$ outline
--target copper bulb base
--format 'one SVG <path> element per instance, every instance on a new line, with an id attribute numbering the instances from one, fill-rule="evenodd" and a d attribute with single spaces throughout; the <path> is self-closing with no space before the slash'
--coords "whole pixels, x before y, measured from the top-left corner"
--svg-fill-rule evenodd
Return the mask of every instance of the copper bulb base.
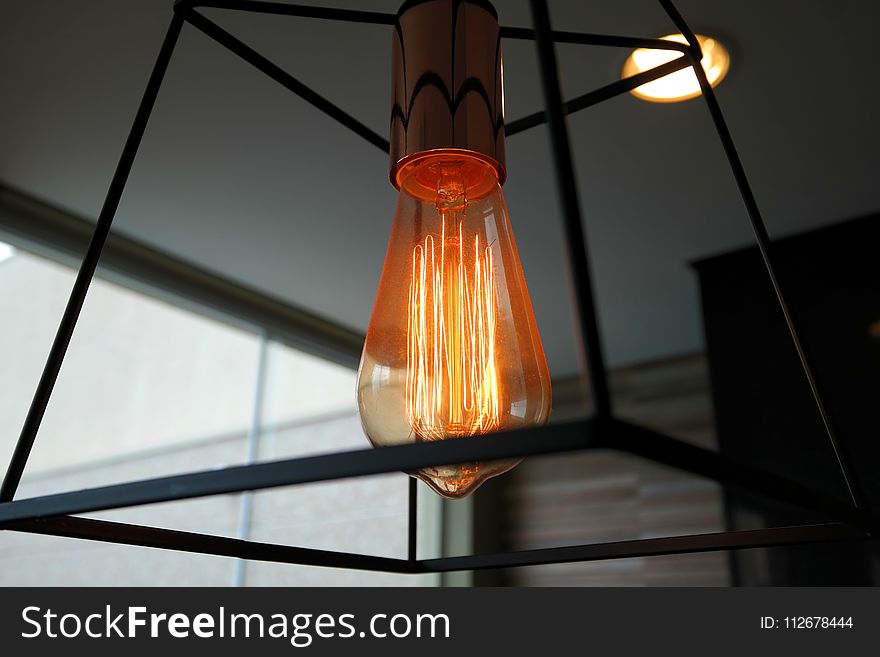
<path id="1" fill-rule="evenodd" d="M 502 59 L 497 14 L 490 3 L 482 0 L 411 0 L 400 7 L 392 39 L 392 106 L 390 128 L 390 180 L 399 189 L 398 170 L 420 153 L 440 149 L 458 149 L 471 152 L 492 163 L 502 184 L 506 178 L 505 165 Z"/>

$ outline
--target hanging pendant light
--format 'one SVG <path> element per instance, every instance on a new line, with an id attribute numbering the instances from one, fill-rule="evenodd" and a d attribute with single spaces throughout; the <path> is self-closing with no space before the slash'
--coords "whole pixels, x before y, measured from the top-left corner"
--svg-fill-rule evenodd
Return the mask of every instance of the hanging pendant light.
<path id="1" fill-rule="evenodd" d="M 491 3 L 472 1 L 430 0 L 402 5 L 392 43 L 391 182 L 400 192 L 385 262 L 359 368 L 357 391 L 362 426 L 374 446 L 463 438 L 477 439 L 482 434 L 545 424 L 552 406 L 550 377 L 501 188 L 505 178 L 502 73 L 498 20 Z M 487 479 L 513 468 L 520 459 L 425 468 L 412 473 L 440 494 L 452 498 L 465 497 Z"/>

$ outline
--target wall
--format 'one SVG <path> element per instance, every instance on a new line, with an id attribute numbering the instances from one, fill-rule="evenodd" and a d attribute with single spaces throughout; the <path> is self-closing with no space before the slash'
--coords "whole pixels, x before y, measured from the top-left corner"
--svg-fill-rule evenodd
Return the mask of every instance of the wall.
<path id="1" fill-rule="evenodd" d="M 501 534 L 505 548 L 517 550 L 720 531 L 724 528 L 720 488 L 714 483 L 639 459 L 608 450 L 529 459 L 514 471 L 500 492 Z M 615 410 L 618 417 L 713 450 L 715 443 L 705 357 L 700 353 L 613 370 L 611 384 Z M 625 559 L 513 569 L 503 574 L 507 583 L 525 586 L 649 586 L 657 585 L 724 586 L 729 584 L 727 556 L 723 553 L 698 554 Z M 554 386 L 556 420 L 584 413 L 574 381 Z"/>

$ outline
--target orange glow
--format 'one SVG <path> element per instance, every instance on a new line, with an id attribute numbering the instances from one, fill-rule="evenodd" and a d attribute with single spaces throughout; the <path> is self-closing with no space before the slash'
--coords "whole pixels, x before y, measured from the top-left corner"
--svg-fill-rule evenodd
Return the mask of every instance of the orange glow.
<path id="1" fill-rule="evenodd" d="M 396 175 L 402 191 L 358 375 L 358 401 L 364 431 L 375 446 L 468 437 L 545 423 L 550 411 L 550 378 L 494 163 L 464 151 L 447 149 L 423 153 L 402 165 Z M 519 459 L 425 468 L 413 473 L 445 497 L 461 497 L 475 490 L 484 480 L 513 468 Z"/>
<path id="2" fill-rule="evenodd" d="M 420 437 L 433 440 L 451 436 L 467 436 L 490 431 L 499 426 L 499 400 L 495 326 L 496 322 L 495 273 L 491 249 L 481 246 L 479 235 L 473 235 L 473 248 L 465 245 L 463 221 L 453 212 L 443 211 L 441 215 L 442 226 L 437 249 L 432 234 L 414 248 L 407 331 L 407 411 L 411 426 Z"/>
<path id="3" fill-rule="evenodd" d="M 692 69 L 687 67 L 635 88 L 631 93 L 641 99 L 656 102 L 675 102 L 697 97 L 701 94 L 699 83 Z M 716 39 L 696 34 L 703 53 L 701 64 L 712 87 L 717 86 L 727 74 L 730 63 L 729 54 L 725 47 Z M 673 60 L 684 55 L 677 51 L 639 48 L 635 50 L 625 62 L 622 73 L 624 78 L 646 71 Z M 688 42 L 682 34 L 669 34 L 660 39 L 684 44 Z"/>

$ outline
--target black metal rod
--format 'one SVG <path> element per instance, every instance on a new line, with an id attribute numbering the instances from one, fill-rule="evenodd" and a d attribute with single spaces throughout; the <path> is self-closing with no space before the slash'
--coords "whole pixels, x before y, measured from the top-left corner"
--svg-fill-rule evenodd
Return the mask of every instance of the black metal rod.
<path id="1" fill-rule="evenodd" d="M 440 441 L 359 450 L 231 467 L 112 485 L 9 502 L 0 503 L 0 526 L 14 520 L 26 520 L 245 491 L 419 469 L 424 467 L 580 450 L 601 445 L 601 436 L 610 433 L 600 429 L 606 424 L 594 418 L 545 427 L 538 427 L 471 438 L 457 438 Z"/>
<path id="2" fill-rule="evenodd" d="M 696 76 L 699 76 L 699 70 L 702 57 L 702 50 L 699 41 L 696 36 L 682 16 L 670 1 L 664 0 L 658 0 L 661 6 L 685 39 L 687 52 L 691 57 Z"/>
<path id="3" fill-rule="evenodd" d="M 174 9 L 185 8 L 217 8 L 280 15 L 379 25 L 393 25 L 396 20 L 396 14 L 320 7 L 253 0 L 178 0 Z"/>
<path id="4" fill-rule="evenodd" d="M 393 25 L 396 21 L 395 14 L 317 7 L 251 0 L 216 0 L 203 2 L 180 0 L 175 7 L 208 8 L 218 8 L 319 19 L 385 25 Z M 611 84 L 564 103 L 565 114 L 573 113 L 687 66 L 687 62 L 676 61 Z M 557 31 L 553 31 L 554 42 L 589 45 L 672 50 L 685 53 L 689 46 L 676 42 L 636 37 Z M 544 112 L 538 112 L 508 123 L 505 130 L 509 136 L 544 123 L 546 119 Z M 534 40 L 534 29 L 503 26 L 500 30 L 501 37 L 522 40 Z M 368 136 L 354 130 L 387 152 L 387 141 L 375 134 Z M 261 65 L 253 64 L 268 74 Z M 317 98 L 330 103 L 316 94 Z M 346 114 L 352 120 L 356 120 Z"/>
<path id="5" fill-rule="evenodd" d="M 176 7 L 229 9 L 271 14 L 340 21 L 387 25 L 393 25 L 396 21 L 396 15 L 392 14 L 286 4 L 253 0 L 218 0 L 202 2 L 180 0 Z M 687 62 L 675 61 L 611 84 L 564 103 L 564 113 L 569 114 L 593 105 L 687 66 Z M 673 50 L 686 53 L 688 46 L 677 42 L 636 37 L 557 31 L 553 31 L 554 42 L 590 45 Z M 294 90 L 265 68 L 269 60 L 261 57 L 262 62 L 248 61 L 323 111 L 387 152 L 389 142 L 301 83 L 292 78 L 299 86 Z M 545 112 L 538 112 L 506 124 L 505 131 L 508 136 L 518 133 L 546 122 Z M 526 28 L 502 27 L 500 31 L 502 38 L 534 40 L 534 30 Z M 331 112 L 329 107 L 343 114 L 352 124 L 347 123 Z M 222 30 L 218 25 L 212 23 L 214 30 Z M 192 12 L 203 20 L 208 21 L 204 16 Z M 225 39 L 235 39 L 226 32 Z M 221 41 L 215 34 L 210 34 L 216 40 Z"/>
<path id="6" fill-rule="evenodd" d="M 336 21 L 381 25 L 395 25 L 397 18 L 396 13 L 388 13 L 321 7 L 254 0 L 178 0 L 174 8 L 179 9 L 213 8 Z M 685 51 L 687 45 L 658 39 L 561 31 L 554 31 L 552 40 L 561 43 L 632 48 L 663 49 Z M 522 40 L 534 40 L 534 30 L 529 28 L 509 27 L 500 27 L 500 37 Z"/>
<path id="7" fill-rule="evenodd" d="M 794 505 L 820 515 L 816 520 L 830 520 L 841 521 L 869 530 L 878 524 L 876 520 L 859 512 L 855 512 L 849 504 L 799 483 L 743 462 L 736 461 L 712 451 L 621 420 L 615 420 L 612 425 L 613 429 L 612 447 L 637 456 L 725 484 L 754 495 L 760 495 L 775 501 Z"/>
<path id="8" fill-rule="evenodd" d="M 323 97 L 219 26 L 195 11 L 191 11 L 185 19 L 192 25 L 310 104 L 340 123 L 365 140 L 387 153 L 389 149 L 389 141 Z"/>
<path id="9" fill-rule="evenodd" d="M 586 93 L 563 103 L 563 112 L 567 115 L 597 104 L 619 95 L 630 91 L 643 84 L 660 78 L 692 65 L 688 57 L 681 57 L 643 72 L 614 82 L 602 87 Z M 505 125 L 505 136 L 510 136 L 531 128 L 546 122 L 547 118 L 546 112 L 540 111 L 510 122 Z"/>
<path id="10" fill-rule="evenodd" d="M 13 499 L 37 435 L 90 285 L 122 195 L 155 101 L 183 24 L 183 14 L 174 14 L 159 52 L 112 179 L 87 250 L 81 264 L 21 431 L 0 490 L 0 502 L 7 502 Z"/>
<path id="11" fill-rule="evenodd" d="M 175 6 L 177 10 L 184 8 L 214 8 L 337 21 L 382 25 L 395 25 L 397 18 L 396 13 L 388 13 L 321 7 L 254 0 L 178 0 Z M 653 38 L 647 38 L 560 31 L 554 31 L 552 35 L 555 42 L 576 44 L 618 47 L 677 50 L 683 52 L 688 47 L 684 44 Z M 529 28 L 509 27 L 500 27 L 500 37 L 522 40 L 535 40 L 534 30 Z"/>
<path id="12" fill-rule="evenodd" d="M 579 340 L 579 354 L 581 361 L 581 373 L 588 379 L 594 412 L 599 417 L 611 415 L 611 402 L 596 312 L 586 240 L 579 207 L 577 187 L 562 103 L 548 9 L 545 0 L 531 0 L 531 4 L 547 120 L 549 126 L 559 195 L 561 200 L 567 252 Z"/>
<path id="13" fill-rule="evenodd" d="M 412 562 L 417 560 L 418 513 L 418 495 L 417 480 L 413 477 L 409 477 L 408 488 L 408 535 L 407 548 L 408 560 Z"/>
<path id="14" fill-rule="evenodd" d="M 671 50 L 686 52 L 688 45 L 676 42 L 653 38 L 647 38 L 560 31 L 552 31 L 552 40 L 557 43 L 562 43 L 630 48 L 637 48 Z M 527 28 L 509 27 L 500 27 L 500 37 L 523 40 L 536 40 L 535 30 Z"/>
<path id="15" fill-rule="evenodd" d="M 191 473 L 27 499 L 0 504 L 0 528 L 11 522 L 251 490 L 409 470 L 437 465 L 599 448 L 618 449 L 783 502 L 791 503 L 863 527 L 874 527 L 877 522 L 852 512 L 851 508 L 818 492 L 747 464 L 734 462 L 718 454 L 619 420 L 592 419 L 466 439 L 458 439 L 374 449 L 359 450 Z M 410 509 L 409 550 L 415 542 L 414 504 Z M 410 483 L 410 501 L 414 488 Z"/>
<path id="16" fill-rule="evenodd" d="M 670 0 L 659 0 L 659 2 L 694 50 L 692 67 L 697 77 L 714 125 L 728 160 L 738 188 L 749 217 L 756 241 L 778 302 L 832 448 L 853 506 L 857 509 L 867 509 L 866 498 L 852 467 L 852 458 L 837 436 L 837 430 L 803 344 L 793 316 L 786 300 L 771 257 L 770 248 L 771 241 L 743 166 L 715 94 L 699 61 L 699 44 L 695 35 Z"/>
<path id="17" fill-rule="evenodd" d="M 670 537 L 665 537 L 499 553 L 458 556 L 415 561 L 262 543 L 188 532 L 74 517 L 63 517 L 15 523 L 7 526 L 9 530 L 106 542 L 272 562 L 409 574 L 430 573 L 515 567 L 726 550 L 748 549 L 814 543 L 870 540 L 869 536 L 860 530 L 838 523 L 807 525 Z"/>
<path id="18" fill-rule="evenodd" d="M 423 568 L 430 572 L 442 572 L 499 568 L 654 556 L 700 552 L 780 546 L 784 545 L 861 540 L 870 538 L 863 532 L 843 524 L 831 523 L 818 525 L 809 525 L 723 532 L 717 533 L 631 540 L 615 542 L 501 553 L 437 558 L 419 561 Z"/>
<path id="19" fill-rule="evenodd" d="M 414 565 L 407 560 L 264 543 L 232 538 L 130 524 L 66 516 L 62 517 L 17 523 L 6 528 L 16 531 L 131 545 L 280 563 L 388 572 L 409 573 L 414 571 Z"/>

